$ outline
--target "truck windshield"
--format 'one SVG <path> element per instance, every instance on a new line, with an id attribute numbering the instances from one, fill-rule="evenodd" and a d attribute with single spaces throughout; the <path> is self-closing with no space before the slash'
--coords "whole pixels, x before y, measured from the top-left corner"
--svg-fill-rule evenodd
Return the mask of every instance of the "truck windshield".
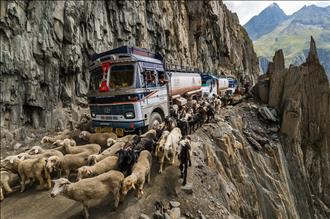
<path id="1" fill-rule="evenodd" d="M 210 80 L 204 79 L 202 79 L 202 86 L 209 86 L 210 84 Z"/>
<path id="2" fill-rule="evenodd" d="M 110 71 L 110 89 L 113 88 L 122 88 L 132 86 L 134 81 L 134 66 L 132 65 L 116 65 L 118 66 L 113 66 Z"/>

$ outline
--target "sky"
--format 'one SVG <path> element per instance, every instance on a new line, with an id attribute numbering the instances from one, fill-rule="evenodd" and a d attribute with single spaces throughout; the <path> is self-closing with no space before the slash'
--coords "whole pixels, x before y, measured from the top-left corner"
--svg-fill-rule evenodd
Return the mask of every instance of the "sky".
<path id="1" fill-rule="evenodd" d="M 224 0 L 225 5 L 226 4 L 227 8 L 233 12 L 236 12 L 239 18 L 241 26 L 242 25 L 243 25 L 249 21 L 252 17 L 259 14 L 262 10 L 268 6 L 273 3 L 277 3 L 282 10 L 288 15 L 290 15 L 297 11 L 305 5 L 310 5 L 314 4 L 321 7 L 325 7 L 329 5 L 330 5 L 330 1 L 228 1 Z"/>

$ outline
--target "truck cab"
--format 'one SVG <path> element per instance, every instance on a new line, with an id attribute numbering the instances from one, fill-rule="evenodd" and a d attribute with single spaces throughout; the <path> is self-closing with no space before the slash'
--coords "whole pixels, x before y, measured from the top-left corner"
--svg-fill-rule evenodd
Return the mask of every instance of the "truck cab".
<path id="1" fill-rule="evenodd" d="M 121 137 L 126 132 L 141 131 L 144 129 L 150 128 L 163 120 L 169 113 L 168 98 L 167 75 L 164 68 L 162 55 L 151 53 L 146 50 L 133 47 L 124 46 L 116 49 L 93 55 L 91 58 L 92 61 L 89 68 L 91 77 L 88 98 L 92 120 L 92 125 L 97 132 L 112 131 Z"/>
<path id="2" fill-rule="evenodd" d="M 235 91 L 238 86 L 238 82 L 237 79 L 236 79 L 232 77 L 229 77 L 227 78 L 228 82 L 228 87 L 227 91 L 231 94 L 234 94 Z"/>
<path id="3" fill-rule="evenodd" d="M 202 81 L 202 95 L 203 97 L 212 98 L 213 96 L 218 94 L 218 89 L 217 78 L 209 74 L 203 74 L 201 75 Z"/>

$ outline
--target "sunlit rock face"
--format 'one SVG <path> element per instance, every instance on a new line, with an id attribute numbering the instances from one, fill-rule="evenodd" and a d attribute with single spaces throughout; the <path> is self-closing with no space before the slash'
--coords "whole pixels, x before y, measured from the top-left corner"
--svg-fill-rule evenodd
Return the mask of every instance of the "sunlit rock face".
<path id="1" fill-rule="evenodd" d="M 258 63 L 252 44 L 245 31 L 239 24 L 237 16 L 228 11 L 221 1 L 144 1 L 56 1 L 52 2 L 38 1 L 23 1 L 1 2 L 1 81 L 1 126 L 6 129 L 13 130 L 25 125 L 36 128 L 44 126 L 47 130 L 60 129 L 74 127 L 81 114 L 81 109 L 87 106 L 86 97 L 88 90 L 90 76 L 87 70 L 89 58 L 92 54 L 125 45 L 136 46 L 163 53 L 168 63 L 193 66 L 202 70 L 236 75 L 239 79 L 254 81 L 258 74 Z"/>
<path id="2" fill-rule="evenodd" d="M 305 63 L 299 66 L 292 66 L 288 69 L 284 69 L 283 54 L 281 50 L 276 52 L 267 72 L 267 76 L 262 78 L 255 87 L 255 93 L 264 100 L 271 106 L 277 108 L 282 116 L 280 132 L 282 133 L 282 142 L 284 146 L 284 151 L 288 160 L 290 174 L 294 185 L 295 203 L 303 209 L 310 209 L 307 211 L 298 212 L 301 218 L 312 218 L 326 213 L 330 202 L 330 128 L 330 86 L 325 71 L 318 58 L 315 42 L 311 37 L 310 47 L 310 51 Z M 265 93 L 268 93 L 268 98 L 265 98 Z"/>

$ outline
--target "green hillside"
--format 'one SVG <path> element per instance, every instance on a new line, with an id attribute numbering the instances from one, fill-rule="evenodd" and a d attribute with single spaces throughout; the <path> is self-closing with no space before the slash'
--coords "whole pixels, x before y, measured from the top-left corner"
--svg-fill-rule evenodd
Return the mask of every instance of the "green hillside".
<path id="1" fill-rule="evenodd" d="M 257 55 L 265 57 L 271 60 L 276 50 L 283 49 L 287 66 L 291 64 L 299 64 L 304 61 L 309 47 L 310 36 L 313 36 L 316 42 L 318 48 L 320 61 L 325 68 L 330 79 L 330 7 L 324 8 L 313 6 L 303 8 L 291 16 L 286 20 L 280 24 L 271 32 L 262 36 L 254 41 L 254 47 Z"/>

